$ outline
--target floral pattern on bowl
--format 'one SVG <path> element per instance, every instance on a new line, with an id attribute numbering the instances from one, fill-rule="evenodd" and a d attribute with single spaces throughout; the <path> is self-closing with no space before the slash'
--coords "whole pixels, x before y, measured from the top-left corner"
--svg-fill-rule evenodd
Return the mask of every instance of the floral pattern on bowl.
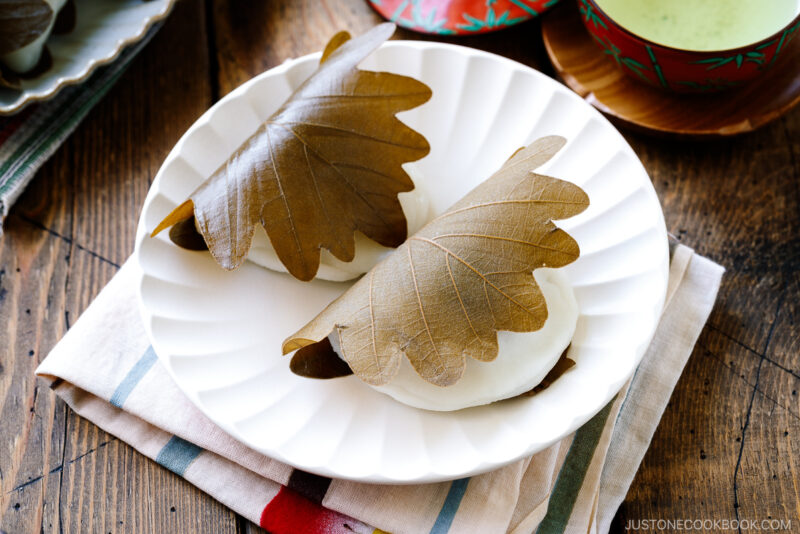
<path id="1" fill-rule="evenodd" d="M 459 35 L 483 33 L 499 30 L 525 21 L 537 16 L 558 2 L 560 0 L 368 0 L 371 6 L 385 18 L 404 28 L 423 33 L 446 35 Z"/>
<path id="2" fill-rule="evenodd" d="M 595 42 L 611 60 L 630 76 L 657 87 L 678 92 L 703 92 L 718 91 L 737 87 L 757 77 L 776 62 L 800 28 L 800 14 L 780 32 L 762 40 L 743 47 L 720 51 L 694 51 L 677 49 L 657 44 L 638 37 L 615 22 L 602 11 L 593 0 L 578 0 L 582 21 Z"/>

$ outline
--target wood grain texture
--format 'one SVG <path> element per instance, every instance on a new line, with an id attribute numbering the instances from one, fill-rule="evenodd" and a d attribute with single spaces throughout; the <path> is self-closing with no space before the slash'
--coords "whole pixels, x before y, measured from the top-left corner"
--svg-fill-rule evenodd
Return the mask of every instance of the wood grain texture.
<path id="1" fill-rule="evenodd" d="M 257 74 L 290 58 L 319 50 L 330 35 L 343 28 L 358 34 L 381 20 L 363 0 L 183 1 L 118 84 L 45 166 L 9 217 L 0 251 L 0 530 L 8 532 L 264 532 L 69 410 L 33 374 L 33 369 L 131 253 L 136 222 L 148 185 L 169 150 L 189 125 L 215 100 Z M 704 143 L 660 140 L 629 132 L 625 134 L 651 175 L 664 208 L 668 229 L 685 243 L 727 267 L 718 303 L 679 383 L 612 531 L 622 533 L 627 521 L 652 518 L 791 519 L 800 530 L 800 329 L 796 321 L 800 289 L 800 111 L 796 111 L 750 135 Z M 499 33 L 448 41 L 499 53 L 553 75 L 539 33 L 540 21 L 532 21 Z M 400 30 L 396 38 L 432 39 Z"/>
<path id="2" fill-rule="evenodd" d="M 620 511 L 620 521 L 625 525 L 629 520 L 695 518 L 735 518 L 731 491 L 740 443 L 736 441 L 745 422 L 748 400 L 752 386 L 740 376 L 748 377 L 755 370 L 757 362 L 747 360 L 741 350 L 735 350 L 727 356 L 735 359 L 744 358 L 738 370 L 713 356 L 704 348 L 705 343 L 717 349 L 729 349 L 728 340 L 707 331 L 691 358 L 667 408 L 655 438 L 636 477 L 636 481 Z"/>
<path id="3" fill-rule="evenodd" d="M 800 199 L 798 159 L 800 131 L 800 111 L 796 110 L 753 134 L 706 143 L 667 141 L 630 134 L 626 135 L 648 170 L 664 207 L 668 230 L 684 242 L 727 268 L 716 307 L 690 361 L 683 374 L 627 498 L 619 512 L 614 530 L 622 532 L 628 520 L 693 518 L 761 520 L 771 518 L 793 522 L 792 532 L 800 528 L 800 425 L 798 328 L 793 319 L 800 295 L 797 270 L 800 265 Z"/>
<path id="4" fill-rule="evenodd" d="M 219 96 L 223 96 L 254 76 L 289 59 L 322 50 L 330 37 L 338 31 L 345 30 L 356 36 L 384 20 L 363 0 L 290 1 L 286 0 L 248 4 L 246 9 L 243 1 L 213 0 L 213 42 L 217 53 L 214 67 L 217 72 L 215 84 L 219 91 Z M 446 37 L 421 34 L 398 28 L 393 39 L 419 40 L 433 40 L 477 48 L 502 55 L 548 72 L 553 71 L 541 43 L 539 21 L 535 19 L 503 31 L 479 36 L 457 37 Z"/>
<path id="5" fill-rule="evenodd" d="M 106 97 L 44 167 L 9 216 L 0 248 L 0 320 L 3 342 L 0 348 L 0 530 L 8 532 L 209 532 L 237 532 L 241 521 L 234 514 L 184 481 L 74 414 L 32 374 L 36 366 L 132 252 L 136 221 L 149 184 L 165 156 L 183 132 L 211 104 L 204 8 L 200 2 L 181 2 L 162 29 Z"/>

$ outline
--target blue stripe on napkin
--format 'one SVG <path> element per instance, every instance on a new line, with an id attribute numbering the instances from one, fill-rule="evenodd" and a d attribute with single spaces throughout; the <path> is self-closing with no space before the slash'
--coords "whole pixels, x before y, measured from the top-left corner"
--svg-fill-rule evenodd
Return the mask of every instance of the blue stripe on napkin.
<path id="1" fill-rule="evenodd" d="M 114 406 L 121 408 L 125 401 L 136 386 L 157 360 L 157 356 L 151 345 L 134 365 L 116 388 L 109 401 Z"/>
<path id="2" fill-rule="evenodd" d="M 429 534 L 447 534 L 462 500 L 467 488 L 469 477 L 452 481 L 451 485 L 442 507 L 432 528 Z"/>
<path id="3" fill-rule="evenodd" d="M 188 467 L 203 450 L 203 449 L 177 436 L 173 436 L 160 451 L 154 461 L 168 469 L 179 476 L 183 476 Z"/>

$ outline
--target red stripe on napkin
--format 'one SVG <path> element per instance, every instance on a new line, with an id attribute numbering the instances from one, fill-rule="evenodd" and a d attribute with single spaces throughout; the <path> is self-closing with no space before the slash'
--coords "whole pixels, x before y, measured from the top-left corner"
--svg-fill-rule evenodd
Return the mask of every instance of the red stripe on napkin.
<path id="1" fill-rule="evenodd" d="M 277 495 L 267 504 L 262 513 L 259 525 L 272 534 L 352 534 L 354 530 L 348 524 L 352 519 L 344 515 L 328 509 L 306 498 L 294 491 L 286 487 L 281 487 Z"/>

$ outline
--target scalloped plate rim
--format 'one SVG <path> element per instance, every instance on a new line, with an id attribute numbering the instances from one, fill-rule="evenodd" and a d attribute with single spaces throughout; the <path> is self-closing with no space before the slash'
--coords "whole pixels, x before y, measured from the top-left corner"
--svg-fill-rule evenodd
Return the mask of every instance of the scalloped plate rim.
<path id="1" fill-rule="evenodd" d="M 469 466 L 456 474 L 431 471 L 421 476 L 402 478 L 388 475 L 382 472 L 354 475 L 322 465 L 303 464 L 275 449 L 268 449 L 247 441 L 230 422 L 214 417 L 194 390 L 182 387 L 180 377 L 176 374 L 152 330 L 152 316 L 145 303 L 142 294 L 142 287 L 146 274 L 140 262 L 142 242 L 148 234 L 144 221 L 149 205 L 156 196 L 163 172 L 169 163 L 178 158 L 189 135 L 208 123 L 212 114 L 224 104 L 241 97 L 254 85 L 263 79 L 282 74 L 301 62 L 312 60 L 320 56 L 320 51 L 297 58 L 288 60 L 250 79 L 226 95 L 200 116 L 175 145 L 166 158 L 155 178 L 143 205 L 135 242 L 136 267 L 139 278 L 137 285 L 137 300 L 147 334 L 159 359 L 179 388 L 203 413 L 235 439 L 245 445 L 274 459 L 319 475 L 371 483 L 403 484 L 439 482 L 483 473 L 502 467 L 522 458 L 529 456 L 553 444 L 581 426 L 599 412 L 617 393 L 634 372 L 655 332 L 658 322 L 654 323 L 643 349 L 636 356 L 634 364 L 625 374 L 607 386 L 602 403 L 583 410 L 568 424 L 569 430 L 544 441 L 539 441 L 526 448 L 522 453 L 497 461 L 484 461 Z M 406 40 L 395 40 L 386 42 L 382 47 L 407 47 L 423 49 L 447 49 L 471 56 L 478 56 L 505 63 L 511 67 L 530 72 L 560 87 L 564 94 L 608 126 L 619 137 L 620 149 L 628 153 L 638 165 L 643 175 L 647 174 L 639 159 L 617 129 L 599 112 L 562 84 L 531 68 L 508 58 L 468 47 L 437 42 Z M 663 237 L 664 249 L 667 249 L 667 234 L 663 216 L 654 188 L 648 178 L 646 189 L 659 207 L 660 220 L 659 229 Z M 669 267 L 668 261 L 662 267 L 664 294 Z"/>

